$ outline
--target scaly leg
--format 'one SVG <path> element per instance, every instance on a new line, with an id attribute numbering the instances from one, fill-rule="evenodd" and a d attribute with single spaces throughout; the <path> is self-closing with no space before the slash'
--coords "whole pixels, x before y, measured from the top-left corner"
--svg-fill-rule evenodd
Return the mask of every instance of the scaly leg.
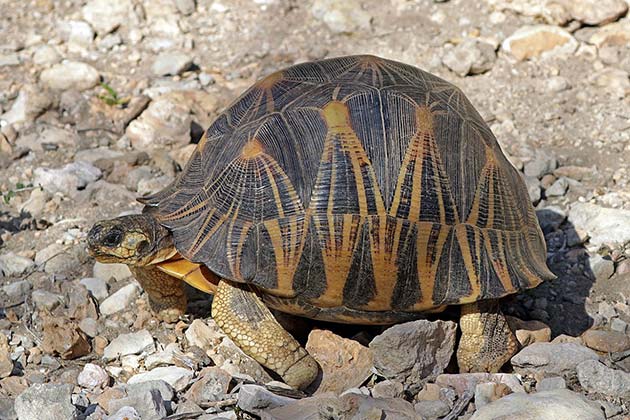
<path id="1" fill-rule="evenodd" d="M 180 316 L 185 313 L 187 304 L 187 298 L 184 288 L 184 282 L 165 273 L 154 267 L 132 267 L 130 268 L 134 276 L 148 295 L 151 309 L 157 314 L 159 318 L 167 322 L 177 322 Z"/>
<path id="2" fill-rule="evenodd" d="M 462 334 L 457 353 L 458 364 L 461 372 L 496 372 L 518 351 L 518 343 L 514 334 L 509 328 L 507 320 L 500 310 L 498 301 L 482 301 L 473 303 L 462 305 L 461 310 L 460 326 Z"/>
<path id="3" fill-rule="evenodd" d="M 220 327 L 244 352 L 262 365 L 278 374 L 288 385 L 300 389 L 307 387 L 316 377 L 319 369 L 317 363 L 286 330 L 281 327 L 259 297 L 246 285 L 221 280 L 213 300 L 212 307 L 212 316 Z"/>

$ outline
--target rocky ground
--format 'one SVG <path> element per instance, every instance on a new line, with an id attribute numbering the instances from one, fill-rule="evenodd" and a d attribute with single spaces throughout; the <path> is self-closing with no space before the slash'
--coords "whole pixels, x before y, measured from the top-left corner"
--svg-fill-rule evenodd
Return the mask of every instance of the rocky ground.
<path id="1" fill-rule="evenodd" d="M 625 0 L 487 0 L 481 1 L 373 0 L 221 0 L 69 0 L 0 0 L 0 230 L 0 419 L 232 419 L 236 418 L 313 419 L 489 419 L 505 416 L 516 419 L 630 419 L 630 105 L 630 18 Z M 367 52 L 419 66 L 460 86 L 487 121 L 513 163 L 523 174 L 548 242 L 548 262 L 558 279 L 502 302 L 523 347 L 500 374 L 457 374 L 452 355 L 456 340 L 456 311 L 386 329 L 350 328 L 285 319 L 323 367 L 323 378 L 307 395 L 286 388 L 235 347 L 209 318 L 209 299 L 191 290 L 190 316 L 173 325 L 157 321 L 149 311 L 145 296 L 125 266 L 95 264 L 86 253 L 84 237 L 94 221 L 141 209 L 134 197 L 159 190 L 175 177 L 207 125 L 254 80 L 283 67 L 306 60 Z"/>

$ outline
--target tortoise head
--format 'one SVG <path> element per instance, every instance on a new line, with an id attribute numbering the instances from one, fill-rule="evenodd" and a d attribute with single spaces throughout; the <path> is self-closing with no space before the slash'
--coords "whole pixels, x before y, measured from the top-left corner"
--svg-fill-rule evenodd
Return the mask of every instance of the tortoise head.
<path id="1" fill-rule="evenodd" d="M 104 263 L 121 263 L 129 265 L 142 266 L 163 261 L 171 257 L 175 252 L 170 232 L 158 223 L 152 215 L 148 214 L 122 216 L 114 219 L 101 221 L 95 224 L 88 234 L 87 240 L 89 253 L 98 261 Z"/>

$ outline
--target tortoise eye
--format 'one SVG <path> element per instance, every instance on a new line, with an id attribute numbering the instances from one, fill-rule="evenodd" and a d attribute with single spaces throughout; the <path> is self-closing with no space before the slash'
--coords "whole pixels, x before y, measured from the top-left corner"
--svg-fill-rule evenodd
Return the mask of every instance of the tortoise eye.
<path id="1" fill-rule="evenodd" d="M 111 230 L 103 239 L 103 243 L 105 246 L 112 247 L 116 246 L 120 244 L 123 238 L 123 234 L 121 231 L 117 230 Z"/>

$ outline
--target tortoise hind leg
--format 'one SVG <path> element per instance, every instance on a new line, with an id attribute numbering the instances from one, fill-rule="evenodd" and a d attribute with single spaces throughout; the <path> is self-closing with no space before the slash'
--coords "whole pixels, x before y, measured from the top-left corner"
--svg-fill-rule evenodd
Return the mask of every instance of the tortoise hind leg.
<path id="1" fill-rule="evenodd" d="M 458 364 L 461 372 L 496 372 L 518 351 L 518 343 L 514 334 L 509 327 L 507 320 L 500 310 L 498 301 L 482 301 L 473 303 L 462 305 L 461 310 L 460 326 L 462 334 L 457 353 Z"/>
<path id="2" fill-rule="evenodd" d="M 318 364 L 295 339 L 285 330 L 280 326 L 271 313 L 258 296 L 247 285 L 229 282 L 222 280 L 219 284 L 212 305 L 212 316 L 223 331 L 248 355 L 265 367 L 278 374 L 288 384 L 299 389 L 304 389 L 315 379 L 318 373 Z"/>

